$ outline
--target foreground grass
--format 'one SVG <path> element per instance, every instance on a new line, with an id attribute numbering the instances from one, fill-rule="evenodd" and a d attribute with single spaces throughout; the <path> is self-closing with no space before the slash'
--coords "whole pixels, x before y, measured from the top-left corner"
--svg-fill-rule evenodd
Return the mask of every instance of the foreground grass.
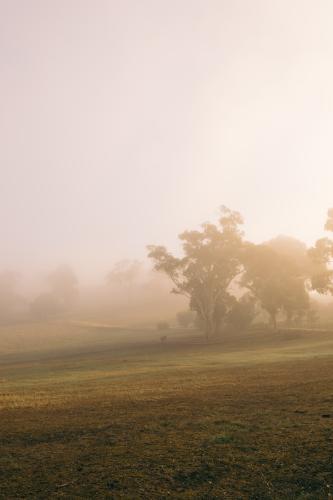
<path id="1" fill-rule="evenodd" d="M 283 334 L 262 337 L 258 335 L 213 346 L 171 344 L 166 346 L 150 344 L 115 347 L 92 353 L 70 354 L 36 359 L 31 356 L 19 361 L 4 361 L 0 369 L 1 390 L 0 403 L 0 498 L 135 498 L 320 499 L 328 499 L 333 483 L 333 363 L 330 334 L 290 334 L 288 342 Z"/>

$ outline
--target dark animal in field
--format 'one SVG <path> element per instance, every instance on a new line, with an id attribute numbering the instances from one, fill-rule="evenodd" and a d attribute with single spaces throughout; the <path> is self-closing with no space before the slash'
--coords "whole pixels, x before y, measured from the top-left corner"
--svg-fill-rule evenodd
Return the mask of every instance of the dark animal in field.
<path id="1" fill-rule="evenodd" d="M 165 335 L 161 336 L 160 339 L 161 343 L 165 343 L 167 340 L 167 336 Z"/>

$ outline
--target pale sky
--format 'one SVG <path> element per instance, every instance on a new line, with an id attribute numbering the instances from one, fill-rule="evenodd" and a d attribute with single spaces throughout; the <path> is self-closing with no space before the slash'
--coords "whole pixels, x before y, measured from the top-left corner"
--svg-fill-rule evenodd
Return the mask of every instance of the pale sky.
<path id="1" fill-rule="evenodd" d="M 214 220 L 221 203 L 240 211 L 246 220 L 245 229 L 247 238 L 260 242 L 281 233 L 295 236 L 309 244 L 322 235 L 327 208 L 333 205 L 333 0 L 0 0 L 0 217 L 1 231 L 0 268 L 35 268 L 67 262 L 86 274 L 111 268 L 113 261 L 124 258 L 144 258 L 146 244 L 163 244 L 176 249 L 177 233 L 208 220 Z"/>

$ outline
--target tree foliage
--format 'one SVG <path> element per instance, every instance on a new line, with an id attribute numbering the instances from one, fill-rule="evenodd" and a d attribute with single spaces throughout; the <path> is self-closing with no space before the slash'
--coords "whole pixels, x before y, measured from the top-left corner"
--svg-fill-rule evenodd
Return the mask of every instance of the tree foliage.
<path id="1" fill-rule="evenodd" d="M 333 240 L 326 237 L 317 240 L 314 247 L 309 250 L 309 254 L 312 264 L 311 283 L 313 289 L 322 294 L 333 294 L 333 271 L 331 267 L 333 259 Z M 333 209 L 328 209 L 327 220 L 324 228 L 329 231 L 333 231 Z"/>
<path id="2" fill-rule="evenodd" d="M 155 269 L 166 273 L 171 279 L 174 285 L 173 293 L 182 294 L 189 298 L 190 308 L 197 313 L 203 325 L 207 339 L 217 334 L 223 320 L 226 316 L 232 304 L 232 295 L 230 291 L 231 284 L 241 271 L 242 267 L 240 258 L 243 241 L 243 237 L 240 227 L 243 222 L 242 218 L 238 212 L 234 212 L 223 206 L 218 224 L 206 223 L 201 225 L 201 230 L 186 231 L 179 236 L 183 249 L 183 256 L 175 257 L 162 246 L 148 246 L 149 256 L 154 262 Z"/>
<path id="3" fill-rule="evenodd" d="M 124 286 L 131 287 L 136 279 L 138 278 L 142 269 L 142 263 L 136 260 L 131 261 L 125 259 L 117 262 L 107 276 L 107 281 L 109 285 Z"/>
<path id="4" fill-rule="evenodd" d="M 325 230 L 333 232 L 333 208 L 330 208 L 327 213 L 327 220 L 325 226 Z"/>
<path id="5" fill-rule="evenodd" d="M 255 317 L 256 313 L 256 300 L 250 293 L 246 293 L 237 300 L 235 297 L 226 319 L 226 324 L 229 329 L 236 330 L 244 330 L 248 329 L 251 325 Z"/>
<path id="6" fill-rule="evenodd" d="M 309 306 L 309 297 L 306 285 L 307 275 L 307 268 L 297 255 L 292 257 L 288 252 L 275 251 L 274 245 L 269 243 L 260 245 L 248 244 L 244 257 L 244 273 L 242 277 L 242 285 L 249 290 L 252 294 L 259 302 L 262 308 L 268 313 L 272 325 L 275 330 L 277 326 L 277 317 L 279 313 L 284 313 L 288 322 L 291 323 L 297 318 L 304 316 Z"/>

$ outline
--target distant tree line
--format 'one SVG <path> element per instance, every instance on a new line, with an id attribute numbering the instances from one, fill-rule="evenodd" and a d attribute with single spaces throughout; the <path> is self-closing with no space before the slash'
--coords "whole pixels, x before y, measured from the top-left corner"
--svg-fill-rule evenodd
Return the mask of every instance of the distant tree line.
<path id="1" fill-rule="evenodd" d="M 250 324 L 254 317 L 266 314 L 273 329 L 277 329 L 279 319 L 289 326 L 305 323 L 312 327 L 316 321 L 316 312 L 311 308 L 310 293 L 315 291 L 321 294 L 333 294 L 333 272 L 330 266 L 333 255 L 333 241 L 327 237 L 317 241 L 314 247 L 308 250 L 304 244 L 293 238 L 280 236 L 264 244 L 255 244 L 245 240 L 242 228 L 243 220 L 240 214 L 223 206 L 217 224 L 203 223 L 200 230 L 186 231 L 179 236 L 182 243 L 183 254 L 177 258 L 163 246 L 148 245 L 148 257 L 152 259 L 156 270 L 164 272 L 174 284 L 172 292 L 186 296 L 189 300 L 190 310 L 196 313 L 197 319 L 205 333 L 207 339 L 211 339 L 228 327 L 243 328 Z M 333 209 L 329 209 L 325 228 L 329 231 L 333 231 Z M 185 317 L 179 317 L 179 323 L 187 321 Z"/>
<path id="2" fill-rule="evenodd" d="M 280 325 L 314 327 L 318 320 L 318 312 L 329 321 L 329 313 L 322 304 L 318 307 L 313 297 L 317 294 L 333 295 L 333 240 L 327 237 L 319 239 L 312 248 L 308 249 L 305 244 L 293 238 L 280 236 L 262 244 L 255 244 L 245 240 L 242 229 L 243 219 L 238 212 L 222 207 L 218 223 L 203 223 L 198 230 L 186 231 L 179 236 L 183 250 L 182 255 L 175 256 L 162 246 L 148 246 L 148 256 L 153 261 L 154 273 L 148 272 L 140 261 L 127 260 L 119 261 L 107 275 L 104 288 L 90 290 L 88 302 L 81 299 L 82 312 L 92 303 L 103 302 L 103 307 L 99 309 L 103 315 L 106 309 L 113 315 L 129 317 L 128 312 L 131 307 L 137 316 L 144 309 L 158 320 L 157 329 L 164 330 L 169 316 L 157 317 L 160 310 L 170 314 L 173 306 L 161 307 L 161 302 L 166 302 L 165 282 L 160 278 L 167 275 L 173 284 L 172 292 L 187 298 L 189 309 L 177 313 L 177 322 L 183 328 L 195 327 L 203 330 L 208 340 L 226 331 L 247 329 L 252 323 L 269 323 L 274 330 Z M 8 271 L 0 273 L 0 322 L 4 323 L 22 319 L 43 320 L 71 314 L 79 302 L 79 286 L 77 277 L 69 266 L 63 266 L 56 269 L 45 277 L 43 290 L 28 301 L 18 290 L 19 275 Z M 328 213 L 325 230 L 333 232 L 333 208 Z M 155 302 L 158 295 L 160 302 Z"/>
<path id="3" fill-rule="evenodd" d="M 131 260 L 122 260 L 115 263 L 111 270 L 101 283 L 84 285 L 80 284 L 76 274 L 70 266 L 64 265 L 57 268 L 45 275 L 41 281 L 39 276 L 25 284 L 22 275 L 8 271 L 0 273 L 0 324 L 5 324 L 28 321 L 41 321 L 58 319 L 73 318 L 101 320 L 106 323 L 119 324 L 133 324 L 160 321 L 162 317 L 168 320 L 177 313 L 180 307 L 186 307 L 186 300 L 177 298 L 170 295 L 167 277 L 149 268 L 142 262 Z M 26 289 L 24 293 L 18 291 L 22 289 L 22 283 Z"/>
<path id="4" fill-rule="evenodd" d="M 35 319 L 46 319 L 63 314 L 71 310 L 78 297 L 78 280 L 75 274 L 71 268 L 67 266 L 61 266 L 47 276 L 46 281 L 47 287 L 47 291 L 40 294 L 31 302 L 30 307 L 31 316 Z"/>
<path id="5" fill-rule="evenodd" d="M 37 295 L 31 300 L 26 299 L 25 297 L 17 292 L 19 277 L 17 273 L 7 271 L 0 273 L 0 323 L 9 323 L 18 319 L 25 319 L 43 320 L 59 316 L 71 310 L 78 297 L 78 281 L 76 275 L 69 266 L 61 266 L 46 276 L 45 283 L 45 290 Z"/>

